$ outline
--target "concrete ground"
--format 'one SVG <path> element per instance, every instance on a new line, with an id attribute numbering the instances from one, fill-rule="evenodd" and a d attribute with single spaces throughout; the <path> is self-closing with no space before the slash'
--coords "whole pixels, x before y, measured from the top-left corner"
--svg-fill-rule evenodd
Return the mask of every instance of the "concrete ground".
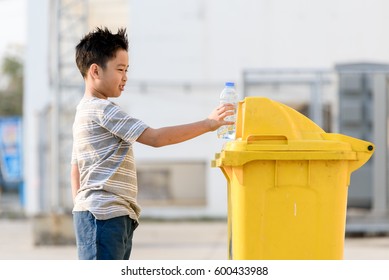
<path id="1" fill-rule="evenodd" d="M 227 260 L 227 236 L 226 223 L 222 221 L 166 221 L 162 222 L 156 221 L 145 221 L 139 226 L 134 237 L 133 253 L 131 259 L 138 260 Z M 2 218 L 0 222 L 0 260 L 73 260 L 77 258 L 75 245 L 47 246 L 34 246 L 32 221 L 28 219 L 10 219 Z M 389 260 L 389 237 L 349 237 L 345 239 L 344 260 Z"/>
<path id="2" fill-rule="evenodd" d="M 225 221 L 141 221 L 141 224 L 135 232 L 133 242 L 133 250 L 131 259 L 137 260 L 228 260 L 227 245 L 227 226 Z M 36 230 L 37 220 L 27 219 L 14 214 L 18 212 L 17 204 L 12 196 L 1 196 L 0 201 L 0 260 L 77 260 L 76 246 L 71 241 L 69 245 L 37 245 Z M 362 237 L 349 237 L 345 238 L 344 259 L 349 260 L 389 260 L 389 235 L 381 236 L 374 235 Z M 68 236 L 73 234 L 72 224 L 67 221 L 59 226 L 51 226 Z"/>

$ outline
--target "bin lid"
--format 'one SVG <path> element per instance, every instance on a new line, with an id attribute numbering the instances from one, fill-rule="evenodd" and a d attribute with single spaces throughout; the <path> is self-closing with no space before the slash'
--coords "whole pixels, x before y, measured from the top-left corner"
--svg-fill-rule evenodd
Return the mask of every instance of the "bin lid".
<path id="1" fill-rule="evenodd" d="M 372 143 L 341 134 L 327 133 L 320 127 L 311 120 L 291 107 L 276 101 L 263 97 L 247 97 L 239 102 L 238 106 L 236 128 L 236 140 L 225 143 L 222 152 L 217 154 L 212 166 L 231 165 L 240 165 L 253 160 L 267 159 L 292 160 L 296 159 L 319 160 L 352 160 L 357 161 L 362 165 L 370 158 L 374 151 L 374 146 Z"/>
<path id="2" fill-rule="evenodd" d="M 279 142 L 292 141 L 300 141 L 307 140 L 316 141 L 315 143 L 319 144 L 317 141 L 324 140 L 322 135 L 326 132 L 315 123 L 301 113 L 286 105 L 264 97 L 246 97 L 244 100 L 239 102 L 238 106 L 236 128 L 236 139 L 250 143 L 257 141 Z"/>

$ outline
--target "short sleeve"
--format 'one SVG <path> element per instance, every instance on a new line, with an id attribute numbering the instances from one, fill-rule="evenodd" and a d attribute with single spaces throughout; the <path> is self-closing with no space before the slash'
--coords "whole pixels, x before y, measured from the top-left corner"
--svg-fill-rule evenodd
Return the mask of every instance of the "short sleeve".
<path id="1" fill-rule="evenodd" d="M 116 104 L 110 103 L 104 110 L 103 116 L 101 118 L 101 126 L 108 130 L 114 135 L 120 138 L 129 143 L 134 143 L 137 139 L 144 131 L 148 126 L 142 121 L 138 119 L 131 117 L 118 106 Z"/>

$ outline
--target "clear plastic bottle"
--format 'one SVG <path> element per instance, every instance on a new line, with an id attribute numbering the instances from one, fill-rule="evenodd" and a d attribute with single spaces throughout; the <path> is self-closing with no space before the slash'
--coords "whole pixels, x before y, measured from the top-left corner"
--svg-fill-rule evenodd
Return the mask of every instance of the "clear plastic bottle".
<path id="1" fill-rule="evenodd" d="M 228 103 L 233 104 L 235 105 L 234 114 L 234 115 L 228 116 L 224 119 L 226 120 L 230 120 L 235 121 L 236 117 L 236 109 L 238 101 L 238 96 L 236 91 L 234 82 L 227 82 L 226 81 L 225 86 L 220 95 L 220 104 Z M 235 139 L 235 124 L 231 125 L 226 125 L 222 126 L 218 129 L 217 134 L 218 138 L 232 140 L 230 139 Z"/>

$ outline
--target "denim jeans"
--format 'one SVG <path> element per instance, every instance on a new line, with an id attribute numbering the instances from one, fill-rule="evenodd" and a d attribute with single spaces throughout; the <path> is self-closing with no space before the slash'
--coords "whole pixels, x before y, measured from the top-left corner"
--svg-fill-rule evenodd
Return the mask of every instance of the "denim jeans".
<path id="1" fill-rule="evenodd" d="M 128 260 L 131 254 L 133 233 L 137 225 L 137 223 L 128 216 L 121 216 L 106 220 L 98 220 L 88 211 L 73 212 L 73 217 L 79 260 Z"/>

